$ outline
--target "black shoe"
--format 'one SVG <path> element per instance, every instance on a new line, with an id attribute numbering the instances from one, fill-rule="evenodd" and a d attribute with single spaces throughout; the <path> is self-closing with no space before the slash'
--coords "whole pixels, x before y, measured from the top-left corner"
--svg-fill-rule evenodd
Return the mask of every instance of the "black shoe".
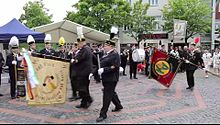
<path id="1" fill-rule="evenodd" d="M 77 105 L 74 107 L 78 108 L 82 108 L 87 109 L 88 107 L 87 106 Z"/>
<path id="2" fill-rule="evenodd" d="M 88 103 L 92 103 L 93 102 L 93 98 L 91 96 L 91 98 L 88 102 Z"/>
<path id="3" fill-rule="evenodd" d="M 132 79 L 132 77 L 129 78 Z"/>
<path id="4" fill-rule="evenodd" d="M 3 94 L 0 94 L 0 96 L 3 96 Z"/>
<path id="5" fill-rule="evenodd" d="M 16 99 L 16 97 L 11 97 L 11 99 Z"/>
<path id="6" fill-rule="evenodd" d="M 123 76 L 128 76 L 125 74 L 123 74 Z"/>
<path id="7" fill-rule="evenodd" d="M 111 111 L 114 112 L 118 112 L 122 110 L 123 108 L 124 107 L 117 108 L 117 107 Z"/>
<path id="8" fill-rule="evenodd" d="M 93 101 L 93 99 L 89 101 L 88 100 L 86 107 L 87 108 L 89 108 L 91 105 Z"/>
<path id="9" fill-rule="evenodd" d="M 134 77 L 134 79 L 139 79 L 135 77 Z"/>
<path id="10" fill-rule="evenodd" d="M 106 119 L 108 117 L 104 117 L 100 116 L 100 117 L 96 119 L 96 122 L 100 122 Z"/>
<path id="11" fill-rule="evenodd" d="M 187 87 L 186 89 L 191 89 L 191 87 Z"/>
<path id="12" fill-rule="evenodd" d="M 70 102 L 75 101 L 77 99 L 75 97 L 72 97 L 68 98 Z"/>
<path id="13" fill-rule="evenodd" d="M 69 99 L 70 102 L 75 101 L 81 98 L 78 96 L 74 96 L 70 98 Z"/>

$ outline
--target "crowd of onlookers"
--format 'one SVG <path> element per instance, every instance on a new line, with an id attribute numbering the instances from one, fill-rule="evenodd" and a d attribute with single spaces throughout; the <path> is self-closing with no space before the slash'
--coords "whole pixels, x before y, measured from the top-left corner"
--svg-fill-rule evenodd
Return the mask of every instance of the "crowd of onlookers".
<path id="1" fill-rule="evenodd" d="M 214 51 L 212 51 L 205 49 L 200 49 L 198 46 L 195 50 L 200 51 L 205 67 L 204 69 L 206 74 L 205 75 L 206 78 L 208 78 L 208 72 L 206 71 L 214 70 L 211 72 L 213 72 L 218 75 L 220 74 L 220 52 L 219 48 L 215 48 Z M 144 62 L 137 62 L 136 66 L 130 66 L 130 77 L 132 80 L 131 73 L 131 72 L 135 72 L 135 76 L 136 76 L 136 72 L 131 70 L 137 70 L 137 72 L 139 72 L 143 73 L 147 76 L 149 76 L 150 67 L 149 67 L 151 63 L 150 57 L 152 56 L 152 53 L 155 47 L 150 46 L 146 46 L 145 48 L 144 46 L 145 54 L 145 58 Z M 158 49 L 169 54 L 178 58 L 180 58 L 183 60 L 187 58 L 186 56 L 189 51 L 189 47 L 187 46 L 173 46 L 171 45 L 168 50 L 166 50 L 164 45 L 161 45 Z M 134 65 L 134 63 L 132 61 L 132 51 L 138 47 L 134 45 L 132 47 L 128 46 L 121 49 L 121 66 L 125 69 L 126 69 L 126 65 L 129 64 Z M 185 71 L 184 62 L 180 67 L 179 71 L 177 72 L 183 72 Z M 126 74 L 124 69 L 123 75 L 127 75 Z M 132 69 L 134 67 L 137 69 Z"/>

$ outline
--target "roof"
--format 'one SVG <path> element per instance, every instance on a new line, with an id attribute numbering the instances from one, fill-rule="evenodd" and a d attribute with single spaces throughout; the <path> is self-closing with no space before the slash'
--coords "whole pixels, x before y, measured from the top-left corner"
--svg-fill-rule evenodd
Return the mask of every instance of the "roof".
<path id="1" fill-rule="evenodd" d="M 30 29 L 24 25 L 16 19 L 15 18 L 13 19 L 9 22 L 1 27 L 0 28 L 0 41 L 7 42 L 9 42 L 12 36 L 16 36 L 20 41 L 26 41 L 28 36 L 28 35 L 32 35 L 35 39 L 36 41 L 40 41 L 44 39 L 45 35 L 44 33 L 36 32 Z"/>
<path id="2" fill-rule="evenodd" d="M 69 42 L 73 42 L 76 41 L 77 35 L 77 27 L 80 26 L 83 28 L 83 34 L 86 39 L 86 41 L 95 42 L 102 42 L 106 40 L 107 39 L 109 39 L 110 35 L 99 31 L 82 25 L 78 24 L 74 22 L 72 22 L 68 20 L 64 20 L 62 21 L 45 25 L 37 27 L 34 28 L 35 31 L 37 31 L 51 34 L 52 36 L 52 42 L 56 41 L 57 43 L 59 39 L 62 35 L 65 39 L 65 41 Z"/>

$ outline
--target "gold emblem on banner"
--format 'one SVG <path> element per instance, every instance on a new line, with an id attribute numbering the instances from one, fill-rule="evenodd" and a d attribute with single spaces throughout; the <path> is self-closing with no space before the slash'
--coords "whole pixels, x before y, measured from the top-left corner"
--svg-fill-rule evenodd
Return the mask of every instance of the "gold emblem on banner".
<path id="1" fill-rule="evenodd" d="M 159 61 L 157 62 L 156 62 L 155 66 L 155 70 L 157 74 L 162 76 L 167 75 L 170 71 L 170 66 L 168 62 L 166 61 Z"/>

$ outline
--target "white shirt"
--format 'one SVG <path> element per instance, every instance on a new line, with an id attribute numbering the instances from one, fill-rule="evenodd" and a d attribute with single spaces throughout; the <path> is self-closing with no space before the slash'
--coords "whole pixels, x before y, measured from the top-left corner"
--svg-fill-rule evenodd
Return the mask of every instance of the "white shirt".
<path id="1" fill-rule="evenodd" d="M 179 57 L 179 52 L 176 50 L 172 50 L 171 49 L 170 54 L 176 57 Z"/>
<path id="2" fill-rule="evenodd" d="M 220 53 L 218 53 L 214 52 L 213 55 L 213 63 L 215 64 L 219 64 L 220 62 Z"/>
<path id="3" fill-rule="evenodd" d="M 205 65 L 211 65 L 212 60 L 212 56 L 211 53 L 204 53 L 202 56 L 203 62 L 204 60 Z"/>

